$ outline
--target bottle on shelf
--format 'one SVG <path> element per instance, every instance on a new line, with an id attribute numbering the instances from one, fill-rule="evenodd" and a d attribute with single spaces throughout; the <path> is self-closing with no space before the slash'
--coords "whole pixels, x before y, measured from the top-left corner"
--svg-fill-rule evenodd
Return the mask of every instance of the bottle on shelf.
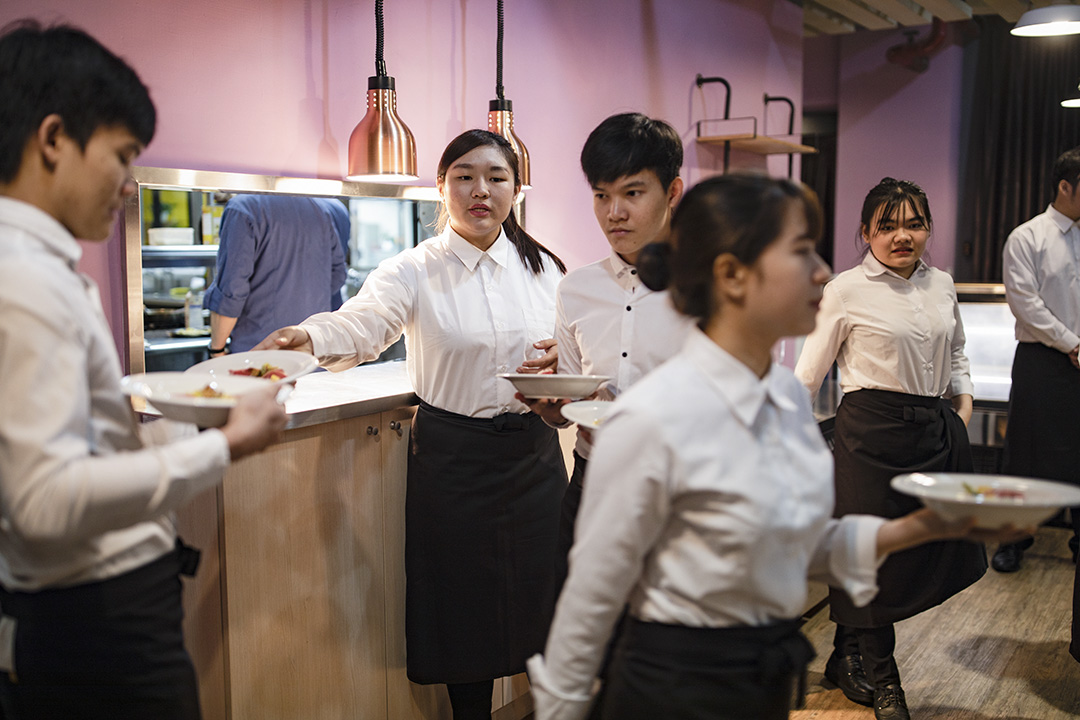
<path id="1" fill-rule="evenodd" d="M 203 304 L 205 285 L 205 279 L 201 276 L 196 276 L 191 279 L 190 288 L 185 297 L 185 324 L 188 329 L 198 329 L 205 328 L 206 326 L 203 314 Z"/>

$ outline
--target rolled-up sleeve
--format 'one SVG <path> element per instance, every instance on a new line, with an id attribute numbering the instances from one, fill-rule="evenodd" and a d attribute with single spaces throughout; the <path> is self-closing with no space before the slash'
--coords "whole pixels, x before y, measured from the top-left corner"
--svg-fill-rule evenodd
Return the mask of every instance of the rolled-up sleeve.
<path id="1" fill-rule="evenodd" d="M 886 520 L 880 517 L 865 515 L 848 515 L 838 519 L 830 520 L 811 558 L 808 573 L 809 578 L 844 590 L 858 608 L 867 605 L 877 594 L 877 570 L 884 558 L 877 557 L 877 533 Z"/>

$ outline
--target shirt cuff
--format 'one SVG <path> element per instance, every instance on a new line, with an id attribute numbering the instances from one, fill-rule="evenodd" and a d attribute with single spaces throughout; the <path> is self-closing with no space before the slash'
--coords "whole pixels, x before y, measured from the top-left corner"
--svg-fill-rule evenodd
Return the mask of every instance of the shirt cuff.
<path id="1" fill-rule="evenodd" d="M 556 688 L 549 677 L 542 655 L 536 654 L 527 661 L 527 672 L 530 680 L 531 692 L 534 702 L 534 715 L 536 720 L 582 720 L 587 717 L 593 701 L 593 694 L 567 693 Z"/>
<path id="2" fill-rule="evenodd" d="M 854 526 L 845 535 L 845 551 L 832 556 L 834 577 L 842 578 L 842 587 L 849 596 L 856 607 L 864 607 L 878 594 L 877 571 L 886 556 L 879 557 L 877 553 L 877 536 L 881 527 L 887 522 L 885 518 L 867 515 L 848 515 L 841 520 Z"/>

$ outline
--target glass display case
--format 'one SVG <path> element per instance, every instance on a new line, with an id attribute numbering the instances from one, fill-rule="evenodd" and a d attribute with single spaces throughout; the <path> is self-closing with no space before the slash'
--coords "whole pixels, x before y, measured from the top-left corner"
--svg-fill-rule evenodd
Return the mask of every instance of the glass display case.
<path id="1" fill-rule="evenodd" d="M 436 188 L 139 167 L 132 170 L 139 190 L 125 202 L 128 362 L 129 371 L 182 370 L 207 358 L 209 331 L 188 327 L 184 311 L 185 299 L 196 277 L 209 288 L 216 267 L 218 233 L 223 207 L 235 193 L 270 193 L 335 197 L 348 207 L 351 224 L 349 270 L 344 292 L 347 297 L 356 293 L 369 273 L 378 263 L 432 235 L 439 201 Z M 383 360 L 403 356 L 401 343 L 383 355 Z M 209 326 L 208 313 L 202 311 L 204 322 Z"/>

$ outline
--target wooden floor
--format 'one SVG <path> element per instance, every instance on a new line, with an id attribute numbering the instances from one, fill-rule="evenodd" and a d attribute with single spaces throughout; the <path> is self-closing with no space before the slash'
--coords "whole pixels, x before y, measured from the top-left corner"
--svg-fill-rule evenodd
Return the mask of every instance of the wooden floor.
<path id="1" fill-rule="evenodd" d="M 1006 576 L 990 569 L 982 580 L 942 605 L 897 625 L 897 658 L 912 720 L 1054 720 L 1080 717 L 1080 664 L 1068 654 L 1074 570 L 1066 544 L 1068 531 L 1056 528 L 1041 528 L 1034 546 L 1026 552 L 1021 571 Z M 852 703 L 821 676 L 831 650 L 833 627 L 826 608 L 810 617 L 803 630 L 819 652 L 809 668 L 807 709 L 791 713 L 792 720 L 873 720 L 873 710 Z"/>

